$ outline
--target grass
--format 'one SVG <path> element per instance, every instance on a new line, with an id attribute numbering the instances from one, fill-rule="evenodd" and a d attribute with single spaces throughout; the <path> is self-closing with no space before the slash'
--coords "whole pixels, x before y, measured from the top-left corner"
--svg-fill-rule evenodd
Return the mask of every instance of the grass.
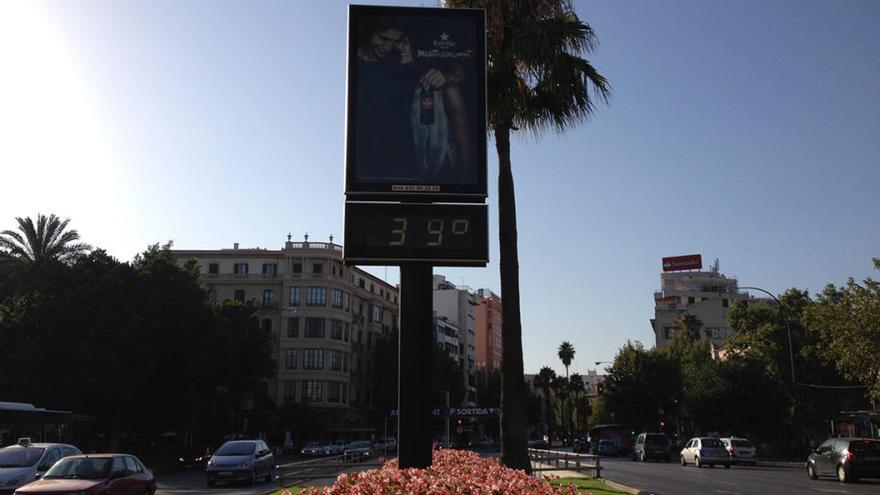
<path id="1" fill-rule="evenodd" d="M 559 486 L 574 485 L 579 492 L 586 492 L 594 495 L 619 494 L 629 495 L 625 492 L 616 490 L 605 484 L 602 480 L 585 478 L 559 478 L 550 481 L 553 486 Z"/>

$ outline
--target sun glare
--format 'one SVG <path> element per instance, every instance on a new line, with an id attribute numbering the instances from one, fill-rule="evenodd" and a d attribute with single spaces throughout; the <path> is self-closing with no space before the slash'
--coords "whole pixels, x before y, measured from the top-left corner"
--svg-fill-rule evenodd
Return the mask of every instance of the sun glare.
<path id="1" fill-rule="evenodd" d="M 115 182 L 108 135 L 102 128 L 95 100 L 72 52 L 42 6 L 38 2 L 13 0 L 0 2 L 0 182 L 4 185 L 0 197 L 0 219 L 7 226 L 14 216 L 33 216 L 37 213 L 54 213 L 80 220 L 111 214 L 116 204 Z M 78 228 L 82 233 L 87 227 L 79 220 Z"/>

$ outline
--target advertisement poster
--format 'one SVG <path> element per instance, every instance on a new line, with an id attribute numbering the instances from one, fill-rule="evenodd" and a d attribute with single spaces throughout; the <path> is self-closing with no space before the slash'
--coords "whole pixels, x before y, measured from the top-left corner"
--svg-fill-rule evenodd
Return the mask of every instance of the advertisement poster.
<path id="1" fill-rule="evenodd" d="M 429 197 L 436 201 L 483 201 L 486 195 L 485 44 L 485 19 L 483 10 L 382 7 L 351 5 L 349 11 L 348 79 L 346 146 L 346 194 L 349 199 L 397 199 L 401 196 Z"/>

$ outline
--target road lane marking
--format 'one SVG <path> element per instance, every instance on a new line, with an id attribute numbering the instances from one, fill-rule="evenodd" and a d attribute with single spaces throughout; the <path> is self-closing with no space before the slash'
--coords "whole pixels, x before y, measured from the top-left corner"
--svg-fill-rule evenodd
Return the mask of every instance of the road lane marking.
<path id="1" fill-rule="evenodd" d="M 836 493 L 847 494 L 848 492 L 841 490 L 817 488 L 814 488 L 814 490 L 822 492 L 831 493 Z"/>

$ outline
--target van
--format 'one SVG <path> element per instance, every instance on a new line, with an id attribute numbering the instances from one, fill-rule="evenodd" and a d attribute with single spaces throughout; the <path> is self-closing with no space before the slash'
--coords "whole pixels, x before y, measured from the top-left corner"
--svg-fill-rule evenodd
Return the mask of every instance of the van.
<path id="1" fill-rule="evenodd" d="M 633 446 L 632 460 L 644 462 L 649 459 L 653 459 L 656 461 L 663 460 L 670 463 L 671 449 L 670 451 L 671 444 L 670 440 L 662 433 L 653 433 L 643 432 L 638 435 Z"/>

